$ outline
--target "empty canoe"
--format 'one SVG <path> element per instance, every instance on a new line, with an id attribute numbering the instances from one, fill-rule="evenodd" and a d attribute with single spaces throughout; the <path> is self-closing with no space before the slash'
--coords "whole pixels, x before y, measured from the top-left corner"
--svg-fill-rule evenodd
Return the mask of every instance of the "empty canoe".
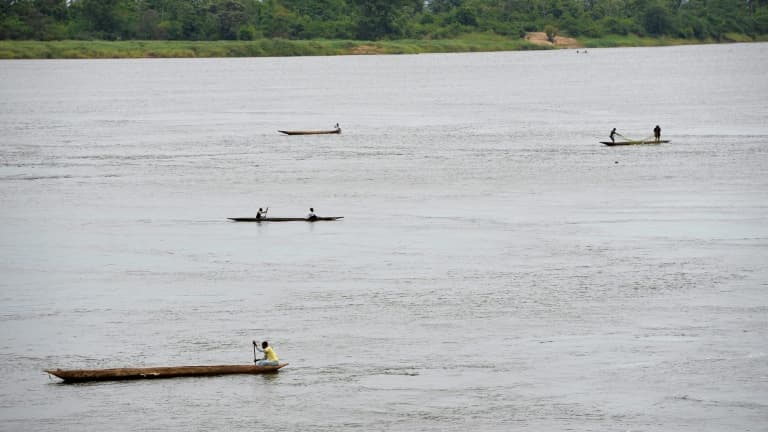
<path id="1" fill-rule="evenodd" d="M 644 141 L 621 141 L 613 142 L 601 141 L 602 144 L 609 146 L 631 145 L 648 144 L 653 144 L 668 143 L 671 141 L 667 140 L 656 141 L 654 140 L 648 140 Z"/>
<path id="2" fill-rule="evenodd" d="M 172 367 L 139 368 L 87 369 L 66 370 L 58 369 L 44 370 L 48 373 L 68 382 L 109 381 L 118 380 L 155 379 L 182 377 L 195 377 L 240 374 L 253 374 L 274 373 L 288 364 L 282 363 L 275 366 L 241 365 L 184 366 Z"/>
<path id="3" fill-rule="evenodd" d="M 278 132 L 288 135 L 305 135 L 328 134 L 341 134 L 341 128 L 335 128 L 337 129 L 329 130 L 303 131 L 294 131 L 278 130 Z"/>
<path id="4" fill-rule="evenodd" d="M 279 222 L 302 221 L 308 222 L 323 221 L 333 221 L 338 220 L 344 217 L 318 217 L 313 219 L 301 218 L 288 218 L 272 217 L 262 218 L 258 219 L 254 217 L 236 217 L 227 219 L 237 222 Z"/>

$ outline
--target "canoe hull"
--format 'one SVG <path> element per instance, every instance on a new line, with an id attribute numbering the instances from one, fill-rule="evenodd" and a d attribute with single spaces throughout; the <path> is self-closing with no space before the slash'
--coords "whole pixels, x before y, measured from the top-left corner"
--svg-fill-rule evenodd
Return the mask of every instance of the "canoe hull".
<path id="1" fill-rule="evenodd" d="M 236 217 L 227 219 L 237 222 L 279 222 L 302 221 L 306 222 L 327 221 L 333 221 L 343 219 L 343 217 L 318 217 L 314 219 L 300 218 L 279 218 L 271 217 L 258 219 L 254 217 Z"/>
<path id="2" fill-rule="evenodd" d="M 120 380 L 155 379 L 185 377 L 200 377 L 239 374 L 254 374 L 275 373 L 288 363 L 282 363 L 276 366 L 236 365 L 188 366 L 171 367 L 137 368 L 94 369 L 88 370 L 84 369 L 72 370 L 50 369 L 44 371 L 67 382 L 113 381 Z"/>
<path id="3" fill-rule="evenodd" d="M 278 132 L 288 135 L 307 135 L 330 134 L 340 134 L 342 129 L 335 129 L 333 130 L 328 130 L 306 131 L 294 131 L 278 130 Z"/>
<path id="4" fill-rule="evenodd" d="M 654 140 L 649 140 L 647 141 L 627 141 L 613 142 L 601 141 L 602 144 L 609 146 L 634 145 L 653 144 L 669 143 L 671 141 L 667 140 L 656 141 Z"/>

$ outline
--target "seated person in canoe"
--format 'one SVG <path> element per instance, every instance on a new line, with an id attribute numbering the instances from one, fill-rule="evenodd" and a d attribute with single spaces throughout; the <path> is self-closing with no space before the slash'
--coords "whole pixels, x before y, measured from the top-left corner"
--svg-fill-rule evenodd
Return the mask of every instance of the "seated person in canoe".
<path id="1" fill-rule="evenodd" d="M 256 219 L 258 220 L 265 219 L 268 211 L 268 206 L 265 211 L 261 208 L 259 208 L 256 215 Z"/>
<path id="2" fill-rule="evenodd" d="M 267 341 L 263 341 L 260 349 L 257 345 L 256 341 L 254 339 L 253 343 L 254 349 L 264 354 L 263 359 L 259 360 L 254 358 L 255 364 L 259 366 L 277 366 L 279 363 L 279 359 L 277 355 Z"/>

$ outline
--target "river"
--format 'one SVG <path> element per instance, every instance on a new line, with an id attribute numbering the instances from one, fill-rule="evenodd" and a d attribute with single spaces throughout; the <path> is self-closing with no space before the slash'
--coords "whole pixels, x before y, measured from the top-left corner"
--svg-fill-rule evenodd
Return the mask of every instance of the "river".
<path id="1" fill-rule="evenodd" d="M 0 373 L 0 431 L 380 430 L 415 431 L 481 430 L 702 431 L 765 430 L 768 412 L 768 43 L 665 47 L 456 54 L 277 58 L 0 61 Z M 251 363 L 251 340 L 269 340 L 287 366 L 279 374 L 66 385 L 42 372 L 47 368 L 94 368 Z M 337 222 L 235 223 L 226 218 L 251 215 L 267 206 L 272 217 L 304 216 L 310 206 L 321 216 L 345 216 Z M 648 137 L 657 123 L 669 144 L 604 147 L 611 128 L 634 140 Z M 342 135 L 284 136 L 277 129 L 328 129 L 339 122 Z"/>

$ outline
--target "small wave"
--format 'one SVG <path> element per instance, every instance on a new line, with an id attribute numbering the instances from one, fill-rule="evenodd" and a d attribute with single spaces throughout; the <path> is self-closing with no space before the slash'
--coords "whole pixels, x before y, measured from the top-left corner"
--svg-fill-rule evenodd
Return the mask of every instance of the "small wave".
<path id="1" fill-rule="evenodd" d="M 2 180 L 32 180 L 32 181 L 36 180 L 59 179 L 70 179 L 75 177 L 71 175 L 47 175 L 49 176 L 41 175 L 37 176 L 25 175 L 16 175 L 10 176 L 2 177 Z"/>
<path id="2" fill-rule="evenodd" d="M 110 174 L 94 176 L 78 176 L 67 174 L 63 174 L 61 175 L 18 175 L 4 176 L 0 177 L 0 181 L 29 181 L 48 180 L 71 179 L 82 179 L 105 178 L 116 178 L 120 176 L 116 174 Z"/>

